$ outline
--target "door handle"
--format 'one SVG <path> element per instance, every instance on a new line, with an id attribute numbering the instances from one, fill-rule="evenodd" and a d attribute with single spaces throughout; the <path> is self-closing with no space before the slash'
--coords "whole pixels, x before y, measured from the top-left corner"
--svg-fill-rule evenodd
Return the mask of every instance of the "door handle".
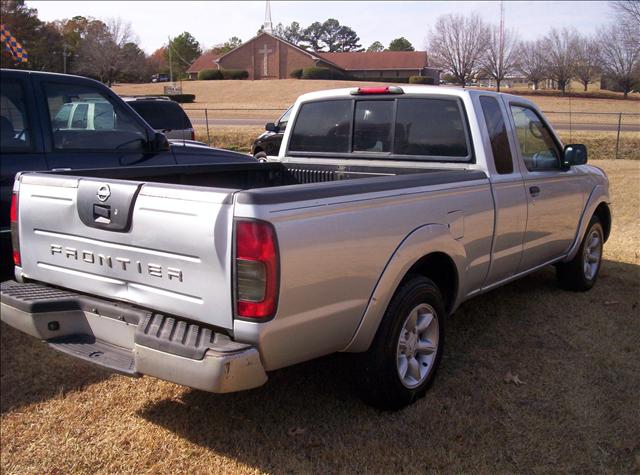
<path id="1" fill-rule="evenodd" d="M 537 186 L 531 186 L 529 189 L 531 196 L 535 197 L 539 195 L 540 193 L 540 188 Z"/>

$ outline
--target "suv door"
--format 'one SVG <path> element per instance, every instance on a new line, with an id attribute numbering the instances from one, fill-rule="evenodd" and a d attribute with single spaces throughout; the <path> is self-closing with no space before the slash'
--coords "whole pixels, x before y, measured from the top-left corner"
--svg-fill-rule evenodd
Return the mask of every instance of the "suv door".
<path id="1" fill-rule="evenodd" d="M 0 82 L 0 149 L 1 153 L 0 182 L 0 229 L 2 254 L 0 258 L 2 277 L 5 277 L 6 270 L 11 268 L 12 263 L 10 233 L 10 204 L 14 178 L 17 172 L 24 171 L 46 170 L 47 166 L 42 149 L 42 142 L 35 126 L 35 119 L 32 114 L 35 108 L 27 74 L 14 75 L 9 72 L 3 72 Z"/>
<path id="2" fill-rule="evenodd" d="M 130 108 L 116 98 L 106 89 L 85 79 L 54 79 L 38 78 L 34 87 L 40 88 L 41 93 L 36 95 L 42 101 L 39 105 L 47 160 L 51 169 L 104 168 L 132 165 L 162 165 L 175 164 L 175 160 L 170 150 L 154 153 L 148 151 L 148 143 L 153 133 L 137 116 Z"/>
<path id="3" fill-rule="evenodd" d="M 527 206 L 528 211 L 526 230 L 523 245 L 523 253 L 519 271 L 525 271 L 564 255 L 573 243 L 584 202 L 581 173 L 574 167 L 567 169 L 561 168 L 562 148 L 542 116 L 532 106 L 511 101 L 509 107 L 513 130 L 518 147 L 519 166 L 523 176 L 528 201 Z"/>

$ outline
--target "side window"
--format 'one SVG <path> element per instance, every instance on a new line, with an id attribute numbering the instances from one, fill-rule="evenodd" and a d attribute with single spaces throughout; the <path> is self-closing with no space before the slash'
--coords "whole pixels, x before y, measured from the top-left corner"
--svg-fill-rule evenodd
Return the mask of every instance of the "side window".
<path id="1" fill-rule="evenodd" d="M 446 157 L 450 159 L 457 158 L 461 161 L 468 160 L 470 154 L 463 122 L 463 117 L 457 101 L 449 99 L 398 99 L 394 149 L 395 154 Z"/>
<path id="2" fill-rule="evenodd" d="M 560 152 L 549 130 L 538 115 L 531 109 L 527 107 L 515 105 L 510 105 L 511 111 L 515 124 L 518 142 L 522 157 L 526 167 L 530 171 L 534 171 L 555 170 L 560 168 Z"/>
<path id="3" fill-rule="evenodd" d="M 513 162 L 506 128 L 502 112 L 496 99 L 489 96 L 481 96 L 480 101 L 483 113 L 490 139 L 495 166 L 498 174 L 509 174 L 513 172 Z"/>
<path id="4" fill-rule="evenodd" d="M 355 111 L 354 136 L 353 151 L 382 152 L 391 152 L 391 135 L 393 119 L 393 101 L 357 101 Z"/>
<path id="5" fill-rule="evenodd" d="M 103 150 L 142 151 L 147 139 L 146 130 L 136 122 L 131 113 L 117 104 L 112 102 L 109 98 L 93 87 L 81 85 L 56 83 L 46 83 L 44 87 L 46 96 L 54 148 L 58 150 Z"/>
<path id="6" fill-rule="evenodd" d="M 289 119 L 291 113 L 291 109 L 290 107 L 278 120 L 279 133 L 280 132 L 284 132 L 286 129 Z"/>
<path id="7" fill-rule="evenodd" d="M 32 148 L 32 143 L 31 132 L 28 127 L 27 108 L 25 101 L 25 94 L 21 83 L 16 80 L 8 79 L 2 81 L 0 93 L 0 147 L 2 151 L 13 152 L 29 152 Z"/>
<path id="8" fill-rule="evenodd" d="M 306 152 L 322 152 L 345 153 L 349 152 L 350 141 L 351 111 L 351 100 L 334 100 L 336 101 L 315 102 L 303 104 L 297 116 L 289 147 L 289 151 Z"/>

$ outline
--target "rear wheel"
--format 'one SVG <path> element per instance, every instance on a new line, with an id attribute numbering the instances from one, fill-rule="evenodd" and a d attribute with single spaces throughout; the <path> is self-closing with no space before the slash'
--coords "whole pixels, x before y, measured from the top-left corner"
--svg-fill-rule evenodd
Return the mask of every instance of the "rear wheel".
<path id="1" fill-rule="evenodd" d="M 363 377 L 363 398 L 373 406 L 386 410 L 396 410 L 404 407 L 423 396 L 432 383 L 441 358 L 444 340 L 444 324 L 445 310 L 443 298 L 437 286 L 430 280 L 420 275 L 409 279 L 397 290 L 384 316 L 371 347 L 362 357 L 362 362 L 357 369 Z"/>
<path id="2" fill-rule="evenodd" d="M 579 249 L 575 257 L 570 261 L 566 263 L 561 263 L 556 266 L 558 279 L 561 286 L 567 290 L 584 291 L 591 289 L 595 283 L 600 269 L 603 251 L 604 235 L 603 229 L 600 221 L 597 216 L 593 216 L 589 224 Z"/>

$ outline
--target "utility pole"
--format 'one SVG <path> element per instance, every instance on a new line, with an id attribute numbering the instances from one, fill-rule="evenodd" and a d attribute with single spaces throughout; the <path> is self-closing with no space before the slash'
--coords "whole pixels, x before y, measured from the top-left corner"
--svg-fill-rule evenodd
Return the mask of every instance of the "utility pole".
<path id="1" fill-rule="evenodd" d="M 502 0 L 500 3 L 500 16 L 499 39 L 499 49 L 497 73 L 497 91 L 500 92 L 500 82 L 502 78 L 503 73 L 504 51 L 504 3 Z"/>
<path id="2" fill-rule="evenodd" d="M 168 38 L 169 43 L 168 41 L 169 58 L 170 78 L 170 82 L 173 83 L 172 64 L 172 51 L 171 40 L 169 36 Z"/>

